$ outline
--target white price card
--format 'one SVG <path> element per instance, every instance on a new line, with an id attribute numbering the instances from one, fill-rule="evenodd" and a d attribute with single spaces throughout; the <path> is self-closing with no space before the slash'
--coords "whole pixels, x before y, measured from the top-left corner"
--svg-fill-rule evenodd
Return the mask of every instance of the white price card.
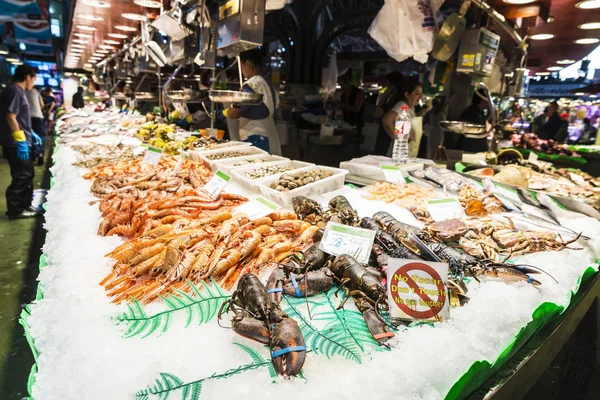
<path id="1" fill-rule="evenodd" d="M 183 154 L 181 154 L 172 172 L 173 175 L 177 175 L 181 169 L 183 162 L 184 159 Z"/>
<path id="2" fill-rule="evenodd" d="M 260 196 L 255 199 L 247 202 L 235 208 L 236 212 L 241 213 L 247 215 L 249 219 L 253 220 L 257 218 L 263 217 L 279 209 L 281 206 L 264 198 Z"/>
<path id="3" fill-rule="evenodd" d="M 226 186 L 230 179 L 228 175 L 219 170 L 217 170 L 211 179 L 204 185 L 203 190 L 207 192 L 212 198 L 216 199 L 220 194 L 224 187 Z"/>
<path id="4" fill-rule="evenodd" d="M 162 152 L 164 151 L 160 148 L 152 147 L 153 146 L 148 146 L 147 150 L 145 153 L 144 157 L 144 161 L 149 163 L 153 165 L 157 165 L 162 157 Z"/>
<path id="5" fill-rule="evenodd" d="M 479 160 L 479 164 L 483 166 L 487 166 L 488 165 L 486 161 L 484 160 Z"/>
<path id="6" fill-rule="evenodd" d="M 428 200 L 427 205 L 428 210 L 431 217 L 435 222 L 456 218 L 461 218 L 465 217 L 464 211 L 458 199 L 454 197 L 455 198 L 450 198 L 436 199 Z"/>
<path id="7" fill-rule="evenodd" d="M 586 185 L 586 183 L 585 179 L 581 176 L 577 174 L 570 172 L 569 174 L 570 180 L 579 185 Z"/>
<path id="8" fill-rule="evenodd" d="M 533 163 L 537 161 L 538 159 L 538 155 L 532 151 L 531 150 L 528 157 L 528 161 Z"/>
<path id="9" fill-rule="evenodd" d="M 406 184 L 406 179 L 402 171 L 399 167 L 395 166 L 382 166 L 381 168 L 387 182 L 399 184 Z"/>
<path id="10" fill-rule="evenodd" d="M 142 144 L 140 145 L 134 149 L 133 148 L 133 153 L 134 157 L 136 157 L 142 154 L 147 150 L 148 146 L 147 144 Z"/>
<path id="11" fill-rule="evenodd" d="M 367 263 L 370 255 L 375 236 L 375 231 L 348 226 L 333 222 L 328 222 L 324 232 L 323 237 L 320 243 L 320 249 L 329 254 L 336 256 L 344 254 L 348 254 L 355 258 L 359 263 Z"/>

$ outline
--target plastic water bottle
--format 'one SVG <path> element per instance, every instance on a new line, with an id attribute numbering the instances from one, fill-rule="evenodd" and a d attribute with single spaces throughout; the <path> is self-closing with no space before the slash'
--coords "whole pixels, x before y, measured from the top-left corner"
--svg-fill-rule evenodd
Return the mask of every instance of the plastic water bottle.
<path id="1" fill-rule="evenodd" d="M 395 122 L 395 138 L 392 159 L 395 164 L 405 164 L 408 160 L 408 144 L 411 128 L 411 117 L 408 111 L 408 106 L 402 106 L 402 109 Z"/>

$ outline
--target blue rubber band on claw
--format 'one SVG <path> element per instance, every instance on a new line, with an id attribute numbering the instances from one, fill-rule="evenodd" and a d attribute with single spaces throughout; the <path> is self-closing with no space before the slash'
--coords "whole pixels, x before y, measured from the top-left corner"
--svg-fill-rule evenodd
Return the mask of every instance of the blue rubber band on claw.
<path id="1" fill-rule="evenodd" d="M 275 358 L 288 353 L 293 352 L 297 352 L 304 351 L 306 350 L 306 346 L 294 346 L 290 347 L 279 350 L 272 352 L 272 358 Z"/>
<path id="2" fill-rule="evenodd" d="M 272 293 L 276 293 L 283 292 L 283 288 L 275 288 L 267 290 L 267 293 L 271 294 Z"/>
<path id="3" fill-rule="evenodd" d="M 527 282 L 530 284 L 535 280 L 533 278 L 529 278 Z"/>
<path id="4" fill-rule="evenodd" d="M 291 281 L 293 286 L 295 290 L 296 297 L 300 298 L 301 297 L 302 297 L 301 293 L 296 280 L 294 276 L 292 274 L 291 279 Z"/>

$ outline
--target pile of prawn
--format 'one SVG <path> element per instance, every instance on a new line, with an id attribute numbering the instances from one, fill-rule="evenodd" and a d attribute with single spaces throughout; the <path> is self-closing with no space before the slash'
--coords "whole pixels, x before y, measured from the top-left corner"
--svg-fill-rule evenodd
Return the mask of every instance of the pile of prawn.
<path id="1" fill-rule="evenodd" d="M 166 224 L 171 224 L 181 219 L 176 226 L 184 226 L 189 219 L 204 218 L 217 211 L 226 211 L 246 201 L 245 197 L 224 193 L 213 199 L 201 187 L 210 179 L 211 171 L 207 165 L 183 160 L 177 163 L 174 157 L 163 157 L 156 166 L 138 160 L 104 165 L 95 168 L 84 178 L 95 178 L 90 191 L 101 199 L 99 206 L 103 218 L 98 229 L 98 235 L 118 235 L 128 237 L 137 237 L 151 230 Z"/>
<path id="2" fill-rule="evenodd" d="M 245 215 L 222 211 L 201 219 L 186 220 L 185 224 L 177 223 L 162 225 L 124 243 L 106 256 L 115 260 L 112 272 L 100 282 L 114 303 L 133 299 L 146 304 L 176 289 L 185 291 L 190 289 L 187 280 L 196 285 L 201 281 L 213 280 L 226 289 L 231 289 L 240 276 L 250 273 L 258 273 L 264 268 L 305 247 L 312 242 L 319 228 L 298 219 L 295 213 L 281 212 L 250 221 Z"/>
<path id="3" fill-rule="evenodd" d="M 430 198 L 434 195 L 434 190 L 429 188 L 424 188 L 413 183 L 401 185 L 382 181 L 380 181 L 368 187 L 369 195 L 365 196 L 366 199 L 371 200 L 379 200 L 395 204 L 401 207 L 418 206 L 424 204 L 424 201 Z"/>

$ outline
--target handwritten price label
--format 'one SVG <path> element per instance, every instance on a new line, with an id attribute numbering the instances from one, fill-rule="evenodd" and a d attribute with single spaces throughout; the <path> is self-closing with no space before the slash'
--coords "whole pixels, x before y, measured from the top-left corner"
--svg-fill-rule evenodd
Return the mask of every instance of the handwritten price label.
<path id="1" fill-rule="evenodd" d="M 163 150 L 161 148 L 151 147 L 153 146 L 148 146 L 147 150 L 145 153 L 144 157 L 144 161 L 149 163 L 153 165 L 157 165 L 162 157 Z"/>
<path id="2" fill-rule="evenodd" d="M 457 218 L 461 218 L 465 217 L 464 211 L 458 199 L 456 198 L 446 198 L 440 199 L 428 200 L 427 208 L 432 219 L 437 222 L 449 219 Z"/>
<path id="3" fill-rule="evenodd" d="M 204 185 L 203 190 L 207 192 L 215 200 L 220 194 L 224 187 L 226 186 L 230 179 L 228 175 L 219 170 L 218 169 L 211 179 Z"/>
<path id="4" fill-rule="evenodd" d="M 240 213 L 246 214 L 251 220 L 258 218 L 263 217 L 279 209 L 281 206 L 266 199 L 260 196 L 255 199 L 238 206 L 235 210 Z"/>
<path id="5" fill-rule="evenodd" d="M 398 184 L 406 184 L 406 179 L 402 171 L 399 167 L 395 166 L 382 166 L 381 168 L 387 182 Z"/>
<path id="6" fill-rule="evenodd" d="M 320 249 L 329 254 L 336 256 L 344 254 L 348 254 L 354 257 L 358 262 L 363 263 L 368 262 L 375 236 L 375 231 L 343 225 L 333 222 L 328 222 L 320 244 Z"/>

